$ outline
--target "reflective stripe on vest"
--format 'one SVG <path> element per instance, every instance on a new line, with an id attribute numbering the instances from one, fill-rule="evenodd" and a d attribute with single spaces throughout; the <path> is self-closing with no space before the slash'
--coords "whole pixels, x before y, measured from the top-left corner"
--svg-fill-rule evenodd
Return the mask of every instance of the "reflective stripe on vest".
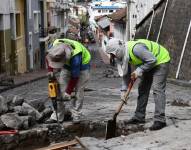
<path id="1" fill-rule="evenodd" d="M 162 46 L 155 42 L 150 41 L 148 40 L 141 39 L 133 41 L 128 41 L 127 44 L 127 46 L 130 58 L 130 64 L 132 64 L 138 66 L 143 64 L 142 60 L 141 60 L 137 57 L 134 55 L 133 50 L 135 45 L 139 43 L 141 44 L 145 44 L 148 50 L 152 52 L 152 54 L 156 57 L 157 61 L 155 65 L 158 65 L 164 63 L 171 61 L 170 60 L 169 52 Z"/>
<path id="2" fill-rule="evenodd" d="M 79 42 L 73 40 L 67 39 L 56 39 L 53 44 L 53 46 L 54 46 L 60 43 L 64 43 L 70 45 L 73 50 L 72 49 L 71 57 L 73 57 L 78 54 L 81 53 L 82 53 L 82 64 L 88 64 L 90 62 L 91 56 L 88 50 Z M 67 65 L 70 65 L 68 61 Z"/>

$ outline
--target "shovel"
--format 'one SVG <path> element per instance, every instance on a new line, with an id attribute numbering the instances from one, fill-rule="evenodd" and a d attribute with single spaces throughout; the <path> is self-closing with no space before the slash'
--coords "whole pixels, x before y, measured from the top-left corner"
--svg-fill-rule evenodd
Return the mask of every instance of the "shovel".
<path id="1" fill-rule="evenodd" d="M 127 93 L 126 91 L 124 100 L 122 100 L 115 113 L 113 116 L 113 119 L 109 120 L 108 121 L 106 127 L 106 137 L 105 135 L 106 140 L 112 138 L 116 136 L 116 119 L 122 108 L 125 103 L 126 105 L 128 98 L 129 94 L 132 88 L 135 81 L 135 78 L 134 80 L 130 80 L 130 82 L 128 86 Z"/>

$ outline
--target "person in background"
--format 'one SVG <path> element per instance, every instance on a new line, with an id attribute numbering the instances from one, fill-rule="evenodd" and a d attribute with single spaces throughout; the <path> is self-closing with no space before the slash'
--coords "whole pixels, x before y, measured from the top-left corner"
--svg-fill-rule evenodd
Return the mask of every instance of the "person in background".
<path id="1" fill-rule="evenodd" d="M 84 90 L 89 80 L 90 76 L 90 64 L 91 56 L 88 50 L 80 43 L 76 41 L 63 38 L 65 39 L 56 39 L 53 43 L 53 47 L 49 49 L 46 58 L 48 68 L 48 72 L 49 76 L 54 76 L 54 74 L 53 70 L 56 69 L 60 69 L 59 85 L 60 85 L 62 95 L 62 99 L 63 101 L 58 102 L 58 118 L 60 122 L 64 122 L 65 105 L 65 101 L 70 101 L 71 103 L 70 112 L 71 110 L 73 121 L 74 123 L 78 123 L 80 121 L 82 113 L 82 109 L 84 97 Z M 50 123 L 55 122 L 56 122 L 56 116 L 55 111 L 51 116 L 49 120 L 46 121 Z"/>
<path id="2" fill-rule="evenodd" d="M 108 41 L 106 49 L 106 53 L 110 54 L 110 62 L 114 63 L 116 61 L 119 74 L 123 78 L 122 85 L 121 94 L 121 98 L 124 99 L 124 96 L 127 89 L 127 86 L 130 80 L 135 80 L 136 78 L 140 78 L 140 82 L 138 88 L 138 96 L 137 105 L 134 116 L 129 120 L 128 119 L 127 124 L 134 124 L 145 123 L 146 108 L 151 87 L 153 84 L 153 92 L 155 104 L 154 121 L 153 125 L 148 129 L 153 130 L 157 130 L 161 129 L 166 126 L 165 113 L 166 97 L 165 95 L 166 83 L 169 67 L 170 58 L 169 53 L 166 48 L 159 44 L 155 42 L 149 40 L 141 39 L 132 41 L 124 42 L 115 38 L 113 38 Z M 132 73 L 129 65 L 133 65 L 137 67 Z"/>

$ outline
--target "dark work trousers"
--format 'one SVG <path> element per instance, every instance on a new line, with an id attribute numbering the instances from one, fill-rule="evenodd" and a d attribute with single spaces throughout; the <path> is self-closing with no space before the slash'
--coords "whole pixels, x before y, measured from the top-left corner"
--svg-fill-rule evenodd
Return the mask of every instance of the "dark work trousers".
<path id="1" fill-rule="evenodd" d="M 141 120 L 144 120 L 145 118 L 146 108 L 148 101 L 149 94 L 150 92 L 151 86 L 152 84 L 153 90 L 154 100 L 155 104 L 154 121 L 166 122 L 165 121 L 165 113 L 166 97 L 165 92 L 166 86 L 166 82 L 169 69 L 169 63 L 165 63 L 155 67 L 151 70 L 147 72 L 143 73 L 143 75 L 139 84 L 138 91 L 139 97 L 138 95 L 137 105 L 134 118 Z"/>

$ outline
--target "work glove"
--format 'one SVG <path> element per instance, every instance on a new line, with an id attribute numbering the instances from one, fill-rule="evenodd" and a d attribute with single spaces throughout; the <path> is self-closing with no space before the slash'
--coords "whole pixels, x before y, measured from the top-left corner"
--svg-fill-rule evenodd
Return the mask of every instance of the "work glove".
<path id="1" fill-rule="evenodd" d="M 131 80 L 133 80 L 137 79 L 137 78 L 142 76 L 143 72 L 144 71 L 140 68 L 138 68 L 132 73 L 131 74 Z"/>
<path id="2" fill-rule="evenodd" d="M 47 75 L 49 79 L 51 79 L 55 78 L 54 72 L 48 72 Z"/>
<path id="3" fill-rule="evenodd" d="M 65 94 L 64 92 L 62 99 L 63 97 L 63 101 L 70 101 L 71 99 L 71 95 L 65 92 Z"/>

